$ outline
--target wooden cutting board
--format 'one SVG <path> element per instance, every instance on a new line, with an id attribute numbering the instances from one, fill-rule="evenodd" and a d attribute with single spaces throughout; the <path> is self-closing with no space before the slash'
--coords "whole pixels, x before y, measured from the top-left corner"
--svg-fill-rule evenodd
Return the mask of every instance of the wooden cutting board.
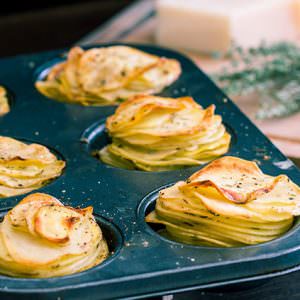
<path id="1" fill-rule="evenodd" d="M 150 0 L 143 0 L 136 3 L 117 15 L 107 23 L 100 27 L 77 43 L 84 45 L 94 43 L 115 42 L 113 41 L 155 44 L 154 34 L 156 25 L 156 20 L 154 6 L 154 2 Z M 279 118 L 267 120 L 255 120 L 255 114 L 259 104 L 257 96 L 253 94 L 246 97 L 241 97 L 233 99 L 244 113 L 262 130 L 285 155 L 296 158 L 300 158 L 300 112 L 291 116 L 284 118 Z M 213 73 L 221 69 L 228 64 L 227 60 L 215 59 L 186 51 L 180 50 L 196 62 L 197 65 L 207 73 Z"/>

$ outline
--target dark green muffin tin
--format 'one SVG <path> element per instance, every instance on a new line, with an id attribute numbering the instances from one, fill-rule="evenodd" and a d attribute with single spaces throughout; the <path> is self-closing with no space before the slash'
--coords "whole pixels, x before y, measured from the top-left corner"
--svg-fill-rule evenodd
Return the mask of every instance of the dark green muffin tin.
<path id="1" fill-rule="evenodd" d="M 200 168 L 195 167 L 174 171 L 149 173 L 140 171 L 130 171 L 111 167 L 102 163 L 92 156 L 93 151 L 103 147 L 108 141 L 104 126 L 105 118 L 114 112 L 115 107 L 85 107 L 74 104 L 68 104 L 48 99 L 39 93 L 34 87 L 35 80 L 45 75 L 46 70 L 61 59 L 66 49 L 4 59 L 0 60 L 0 83 L 9 89 L 12 100 L 11 112 L 0 119 L 0 134 L 24 140 L 44 144 L 66 160 L 67 166 L 62 176 L 39 190 L 61 199 L 64 204 L 75 206 L 93 206 L 95 215 L 109 242 L 112 255 L 107 261 L 89 270 L 74 275 L 45 279 L 20 279 L 0 276 L 0 299 L 17 299 L 22 292 L 22 299 L 86 299 L 137 298 L 199 288 L 216 287 L 231 283 L 239 283 L 267 278 L 296 270 L 300 260 L 300 235 L 298 223 L 285 235 L 271 242 L 253 246 L 225 249 L 185 245 L 164 239 L 151 229 L 144 221 L 145 212 L 153 207 L 157 191 L 167 185 L 186 178 Z M 133 45 L 142 50 L 179 60 L 182 66 L 182 73 L 178 81 L 163 91 L 160 95 L 174 97 L 190 95 L 205 107 L 211 104 L 216 104 L 216 112 L 222 116 L 224 122 L 232 136 L 232 142 L 228 154 L 251 160 L 256 160 L 264 172 L 273 175 L 286 174 L 299 185 L 300 174 L 296 167 L 252 124 L 220 89 L 188 59 L 173 51 L 151 46 Z M 0 210 L 2 214 L 19 202 L 24 196 L 0 199 Z"/>

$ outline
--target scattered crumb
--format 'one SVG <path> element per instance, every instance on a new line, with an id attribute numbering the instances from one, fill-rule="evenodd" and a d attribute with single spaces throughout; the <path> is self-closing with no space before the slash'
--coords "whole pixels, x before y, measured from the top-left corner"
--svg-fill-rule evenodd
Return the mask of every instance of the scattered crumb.
<path id="1" fill-rule="evenodd" d="M 149 242 L 147 241 L 145 241 L 141 244 L 143 244 L 143 247 L 148 247 L 149 246 Z"/>

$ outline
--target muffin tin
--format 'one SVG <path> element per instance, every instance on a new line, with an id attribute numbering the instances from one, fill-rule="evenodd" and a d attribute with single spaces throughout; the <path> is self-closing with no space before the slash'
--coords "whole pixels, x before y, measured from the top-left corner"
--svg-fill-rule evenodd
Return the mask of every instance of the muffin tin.
<path id="1" fill-rule="evenodd" d="M 105 127 L 105 119 L 114 112 L 116 107 L 85 107 L 74 104 L 68 104 L 48 99 L 39 93 L 34 87 L 35 79 L 43 77 L 51 66 L 62 59 L 68 49 L 59 50 L 15 57 L 0 60 L 0 83 L 9 89 L 12 104 L 11 112 L 0 119 L 0 134 L 45 145 L 64 158 L 67 164 L 62 176 L 39 190 L 61 199 L 63 203 L 75 206 L 93 206 L 95 215 L 109 243 L 112 254 L 104 263 L 81 273 L 57 278 L 41 279 L 12 278 L 0 275 L 0 298 L 15 299 L 22 292 L 22 299 L 32 299 L 33 295 L 42 299 L 84 299 L 137 298 L 199 288 L 213 287 L 271 277 L 297 269 L 300 262 L 300 229 L 297 221 L 292 229 L 283 236 L 270 242 L 253 246 L 226 249 L 194 246 L 182 244 L 165 239 L 156 233 L 144 220 L 145 213 L 153 209 L 158 191 L 166 186 L 186 178 L 200 168 L 194 167 L 173 171 L 148 173 L 141 171 L 119 169 L 103 164 L 92 155 L 94 151 L 101 148 L 109 142 Z M 174 97 L 189 95 L 194 97 L 204 108 L 211 104 L 216 104 L 216 113 L 221 115 L 226 126 L 233 138 L 228 154 L 251 160 L 257 161 L 264 172 L 273 175 L 281 173 L 286 174 L 299 185 L 300 174 L 296 167 L 255 127 L 214 83 L 187 58 L 173 51 L 152 46 L 132 45 L 147 52 L 180 60 L 182 67 L 182 75 L 173 85 L 165 89 L 160 95 Z M 21 200 L 24 196 L 0 199 L 0 210 L 2 215 Z"/>

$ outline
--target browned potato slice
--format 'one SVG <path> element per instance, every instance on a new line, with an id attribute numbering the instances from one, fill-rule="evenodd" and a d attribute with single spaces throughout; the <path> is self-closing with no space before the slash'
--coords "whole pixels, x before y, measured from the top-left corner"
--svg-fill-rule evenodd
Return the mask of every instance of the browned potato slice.
<path id="1" fill-rule="evenodd" d="M 237 203 L 245 203 L 247 202 L 265 195 L 272 196 L 272 198 L 284 199 L 285 197 L 280 195 L 281 188 L 278 188 L 282 182 L 286 183 L 282 185 L 290 186 L 289 189 L 291 193 L 297 193 L 297 187 L 290 185 L 287 177 L 283 175 L 276 177 L 263 174 L 262 172 L 255 163 L 234 157 L 227 157 L 213 162 L 208 166 L 193 174 L 189 179 L 190 183 L 181 189 L 184 191 L 195 189 L 196 185 L 199 189 L 202 186 L 213 189 L 224 197 L 230 201 Z M 288 191 L 283 190 L 283 194 Z"/>
<path id="2" fill-rule="evenodd" d="M 43 238 L 53 242 L 62 243 L 68 242 L 70 238 L 69 235 L 70 231 L 74 229 L 75 224 L 81 221 L 82 217 L 79 213 L 66 207 L 48 206 L 42 206 L 38 211 L 35 216 L 35 221 L 34 219 L 35 227 L 35 231 Z"/>
<path id="3" fill-rule="evenodd" d="M 58 205 L 58 206 L 62 205 L 60 201 L 53 197 L 49 195 L 41 193 L 36 193 L 27 196 L 15 207 L 8 213 L 9 218 L 10 217 L 12 225 L 15 227 L 22 228 L 27 230 L 27 225 L 31 233 L 35 231 L 29 228 L 33 226 L 28 222 L 31 221 L 39 208 L 43 207 L 45 205 Z"/>

